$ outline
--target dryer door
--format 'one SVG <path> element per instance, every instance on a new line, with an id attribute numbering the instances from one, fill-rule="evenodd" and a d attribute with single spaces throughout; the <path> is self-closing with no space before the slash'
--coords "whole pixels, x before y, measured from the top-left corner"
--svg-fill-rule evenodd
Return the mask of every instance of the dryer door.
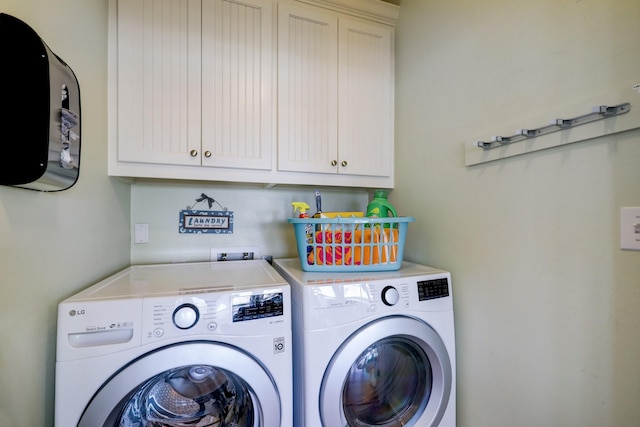
<path id="1" fill-rule="evenodd" d="M 216 342 L 189 342 L 161 348 L 141 357 L 124 367 L 108 380 L 92 398 L 80 420 L 78 427 L 171 426 L 242 426 L 250 427 L 279 426 L 281 421 L 281 402 L 277 388 L 270 374 L 251 356 L 237 348 Z"/>
<path id="2" fill-rule="evenodd" d="M 442 418 L 448 403 L 452 386 L 451 362 L 445 346 L 438 334 L 426 323 L 414 318 L 399 316 L 382 317 L 360 328 L 345 341 L 335 354 L 326 370 L 320 393 L 320 411 L 324 426 L 349 426 L 353 427 L 380 426 L 391 427 L 421 425 L 437 425 Z"/>

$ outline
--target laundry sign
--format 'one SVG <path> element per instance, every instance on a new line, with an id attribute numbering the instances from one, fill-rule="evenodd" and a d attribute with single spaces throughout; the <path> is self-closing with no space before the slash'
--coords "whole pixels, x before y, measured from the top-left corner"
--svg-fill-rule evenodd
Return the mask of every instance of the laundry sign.
<path id="1" fill-rule="evenodd" d="M 208 233 L 229 234 L 233 234 L 233 211 L 191 210 L 180 210 L 179 233 Z"/>
<path id="2" fill-rule="evenodd" d="M 179 233 L 195 233 L 200 234 L 204 233 L 227 234 L 233 234 L 233 211 L 230 211 L 217 201 L 203 193 L 195 199 L 195 204 L 180 211 L 179 222 Z M 210 210 L 200 210 L 194 209 L 196 204 L 206 202 Z M 223 210 L 211 210 L 214 204 L 218 205 Z"/>

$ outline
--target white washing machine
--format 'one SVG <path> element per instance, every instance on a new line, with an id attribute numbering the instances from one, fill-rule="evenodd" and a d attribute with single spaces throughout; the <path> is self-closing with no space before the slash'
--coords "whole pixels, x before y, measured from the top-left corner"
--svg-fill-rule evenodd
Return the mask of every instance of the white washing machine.
<path id="1" fill-rule="evenodd" d="M 61 302 L 58 308 L 58 325 L 55 400 L 55 427 L 186 426 L 292 427 L 292 355 L 290 286 L 265 260 L 132 266 Z"/>
<path id="2" fill-rule="evenodd" d="M 450 272 L 440 270 L 404 261 L 399 271 L 368 273 L 310 273 L 302 271 L 298 258 L 275 260 L 274 266 L 292 286 L 294 358 L 294 425 L 308 427 L 429 426 L 454 427 L 456 423 L 456 382 L 454 321 Z"/>

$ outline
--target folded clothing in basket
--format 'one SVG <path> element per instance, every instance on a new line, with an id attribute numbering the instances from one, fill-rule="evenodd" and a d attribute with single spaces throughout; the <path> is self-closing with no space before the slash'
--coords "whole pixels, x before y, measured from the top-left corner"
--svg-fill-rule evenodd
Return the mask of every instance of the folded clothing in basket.
<path id="1" fill-rule="evenodd" d="M 397 229 L 374 227 L 368 227 L 363 230 L 347 231 L 338 230 L 334 231 L 328 230 L 315 232 L 315 264 L 320 265 L 367 265 L 392 262 L 396 262 L 397 258 L 399 237 Z M 307 260 L 311 263 L 313 258 L 309 256 Z"/>

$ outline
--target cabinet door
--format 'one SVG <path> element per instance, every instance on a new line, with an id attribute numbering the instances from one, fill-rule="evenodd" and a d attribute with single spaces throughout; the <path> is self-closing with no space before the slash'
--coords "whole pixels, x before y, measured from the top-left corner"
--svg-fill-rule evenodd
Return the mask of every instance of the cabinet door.
<path id="1" fill-rule="evenodd" d="M 338 115 L 337 92 L 337 71 L 338 67 L 337 40 L 337 15 L 319 8 L 280 2 L 278 12 L 278 170 L 289 171 L 331 173 L 337 173 L 337 119 Z"/>
<path id="2" fill-rule="evenodd" d="M 272 134 L 273 108 L 271 91 L 272 85 L 272 17 L 271 2 L 262 0 L 202 0 L 202 165 L 207 166 L 259 169 L 271 169 L 271 148 L 274 138 Z"/>
<path id="3" fill-rule="evenodd" d="M 120 0 L 117 5 L 117 95 L 118 161 L 126 162 L 192 165 L 201 163 L 198 156 L 191 156 L 191 152 L 198 153 L 200 149 L 200 0 Z"/>
<path id="4" fill-rule="evenodd" d="M 338 127 L 339 173 L 355 175 L 388 176 L 392 173 L 394 136 L 393 131 L 394 98 L 393 91 L 392 28 L 386 25 L 342 16 L 339 22 L 339 80 L 338 100 L 339 122 Z"/>

